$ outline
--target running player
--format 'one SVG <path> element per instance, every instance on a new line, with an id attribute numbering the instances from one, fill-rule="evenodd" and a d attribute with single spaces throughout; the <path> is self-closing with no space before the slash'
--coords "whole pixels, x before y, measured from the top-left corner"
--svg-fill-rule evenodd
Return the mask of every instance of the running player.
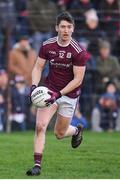
<path id="1" fill-rule="evenodd" d="M 39 108 L 37 109 L 36 122 L 36 127 L 34 143 L 34 167 L 28 170 L 26 174 L 30 176 L 39 175 L 41 171 L 41 162 L 44 148 L 45 140 L 45 135 L 47 127 L 52 117 L 57 110 L 57 119 L 55 125 L 54 132 L 57 138 L 57 139 L 61 139 L 67 136 L 72 136 L 71 144 L 73 148 L 77 147 L 81 144 L 82 140 L 82 135 L 83 127 L 79 124 L 77 128 L 70 125 L 74 112 L 77 101 L 80 94 L 80 89 L 84 76 L 86 67 L 85 66 L 86 62 L 89 58 L 88 54 L 85 50 L 81 48 L 79 44 L 72 38 L 72 34 L 74 30 L 74 21 L 71 15 L 67 12 L 63 12 L 57 16 L 56 21 L 56 25 L 55 27 L 58 34 L 57 37 L 51 38 L 44 42 L 40 50 L 39 55 L 34 66 L 32 73 L 32 83 L 31 92 L 37 87 L 39 82 L 41 78 L 42 71 L 46 62 L 49 61 L 49 73 L 46 79 L 45 84 L 52 92 L 51 94 L 51 98 L 46 101 L 47 107 L 41 109 Z"/>

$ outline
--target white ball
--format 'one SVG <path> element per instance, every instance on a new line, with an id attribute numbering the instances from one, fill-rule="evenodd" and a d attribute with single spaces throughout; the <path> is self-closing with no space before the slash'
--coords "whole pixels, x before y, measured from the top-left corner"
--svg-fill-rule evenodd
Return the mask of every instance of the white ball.
<path id="1" fill-rule="evenodd" d="M 35 88 L 32 93 L 31 96 L 31 100 L 33 104 L 37 107 L 41 108 L 46 107 L 46 103 L 45 100 L 49 99 L 51 97 L 48 93 L 49 89 L 48 88 L 43 86 L 38 86 L 40 87 Z"/>

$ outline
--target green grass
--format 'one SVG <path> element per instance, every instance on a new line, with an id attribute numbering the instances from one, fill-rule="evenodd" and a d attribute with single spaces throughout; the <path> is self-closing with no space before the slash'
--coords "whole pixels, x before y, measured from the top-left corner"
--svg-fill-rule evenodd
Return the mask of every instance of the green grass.
<path id="1" fill-rule="evenodd" d="M 64 178 L 70 179 L 97 178 L 101 179 L 105 178 L 110 179 L 115 179 L 120 178 L 120 133 L 103 133 L 99 134 L 90 132 L 84 132 L 84 140 L 80 147 L 76 149 L 72 149 L 70 145 L 70 138 L 62 139 L 64 140 L 59 141 L 54 137 L 53 133 L 49 132 L 47 133 L 46 142 L 46 147 L 44 153 L 42 165 L 42 174 L 37 177 L 27 177 L 24 172 L 33 165 L 33 140 L 34 132 L 26 132 L 24 133 L 0 134 L 0 178 L 3 179 L 5 178 L 10 179 L 14 178 L 26 179 L 38 178 L 47 179 L 57 178 L 66 179 Z"/>

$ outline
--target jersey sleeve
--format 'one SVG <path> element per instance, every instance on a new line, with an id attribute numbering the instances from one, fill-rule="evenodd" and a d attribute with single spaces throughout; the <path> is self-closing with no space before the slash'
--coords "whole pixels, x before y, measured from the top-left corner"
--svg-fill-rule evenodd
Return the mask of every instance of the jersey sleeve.
<path id="1" fill-rule="evenodd" d="M 39 51 L 39 57 L 41 58 L 46 59 L 46 51 L 45 46 L 42 45 Z"/>
<path id="2" fill-rule="evenodd" d="M 73 65 L 78 66 L 85 66 L 87 61 L 90 59 L 90 55 L 87 51 L 83 50 L 83 51 L 73 56 Z"/>

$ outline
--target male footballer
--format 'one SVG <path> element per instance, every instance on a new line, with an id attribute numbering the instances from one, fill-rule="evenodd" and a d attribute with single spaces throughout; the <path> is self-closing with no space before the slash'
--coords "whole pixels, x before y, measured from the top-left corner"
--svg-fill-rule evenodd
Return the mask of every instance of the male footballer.
<path id="1" fill-rule="evenodd" d="M 44 66 L 47 61 L 49 62 L 49 73 L 45 81 L 45 86 L 49 88 L 52 93 L 50 93 L 51 97 L 50 99 L 46 100 L 46 106 L 48 107 L 42 108 L 38 108 L 36 116 L 36 126 L 34 142 L 34 166 L 25 173 L 29 176 L 39 175 L 41 172 L 41 163 L 44 149 L 45 141 L 45 136 L 47 127 L 51 119 L 57 110 L 57 118 L 54 129 L 54 132 L 57 139 L 63 139 L 61 138 L 72 136 L 71 145 L 73 148 L 77 148 L 81 144 L 82 140 L 82 136 L 83 128 L 80 124 L 76 127 L 70 125 L 75 109 L 77 101 L 81 91 L 81 85 L 84 77 L 86 66 L 85 67 L 86 61 L 90 58 L 86 50 L 82 49 L 80 45 L 72 38 L 72 34 L 74 31 L 74 21 L 72 16 L 67 12 L 63 12 L 57 16 L 56 20 L 56 24 L 55 28 L 57 32 L 57 37 L 51 38 L 44 42 L 41 48 L 40 47 L 39 55 L 33 68 L 32 75 L 32 83 L 31 92 L 37 87 L 41 79 L 42 69 L 43 71 Z"/>

